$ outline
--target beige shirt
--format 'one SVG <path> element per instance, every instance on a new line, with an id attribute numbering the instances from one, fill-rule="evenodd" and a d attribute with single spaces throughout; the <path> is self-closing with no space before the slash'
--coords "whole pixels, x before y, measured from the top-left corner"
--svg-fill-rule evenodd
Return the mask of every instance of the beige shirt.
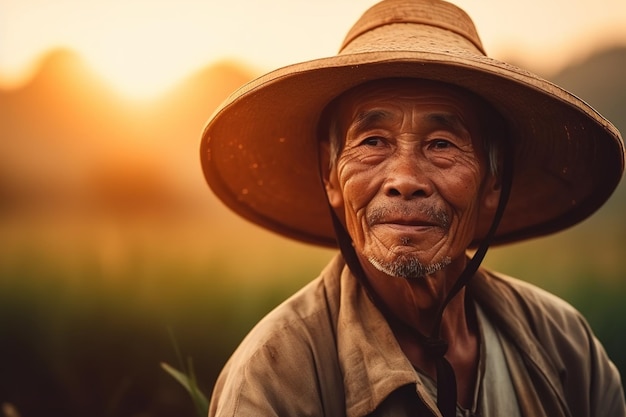
<path id="1" fill-rule="evenodd" d="M 417 416 L 440 415 L 425 384 L 401 350 L 386 322 L 338 256 L 327 267 L 320 276 L 261 320 L 247 336 L 227 363 L 216 383 L 210 405 L 209 416 Z M 473 280 L 468 289 L 494 325 L 505 337 L 501 338 L 503 355 L 510 370 L 511 381 L 523 416 L 567 416 L 620 417 L 626 415 L 619 376 L 581 317 L 562 301 L 527 284 L 481 272 Z M 484 385 L 485 395 L 491 395 L 492 387 Z"/>

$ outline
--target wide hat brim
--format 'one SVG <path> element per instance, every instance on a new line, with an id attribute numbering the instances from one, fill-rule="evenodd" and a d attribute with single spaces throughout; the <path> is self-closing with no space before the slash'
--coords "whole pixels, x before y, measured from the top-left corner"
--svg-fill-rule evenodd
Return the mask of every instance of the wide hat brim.
<path id="1" fill-rule="evenodd" d="M 332 99 L 348 89 L 368 81 L 382 78 L 407 77 L 441 81 L 462 87 L 477 94 L 493 105 L 509 123 L 514 150 L 514 176 L 508 205 L 491 244 L 512 242 L 553 233 L 582 221 L 604 204 L 619 183 L 624 169 L 624 144 L 617 129 L 582 100 L 546 80 L 519 68 L 487 57 L 470 49 L 432 47 L 419 50 L 399 50 L 393 46 L 386 50 L 379 45 L 376 50 L 353 52 L 288 66 L 265 75 L 244 86 L 228 98 L 213 114 L 204 131 L 201 144 L 201 161 L 206 180 L 216 195 L 233 211 L 256 224 L 285 236 L 309 243 L 335 247 L 336 241 L 327 200 L 319 172 L 317 127 L 321 112 Z M 474 242 L 483 237 L 491 223 L 492 218 L 480 218 Z"/>

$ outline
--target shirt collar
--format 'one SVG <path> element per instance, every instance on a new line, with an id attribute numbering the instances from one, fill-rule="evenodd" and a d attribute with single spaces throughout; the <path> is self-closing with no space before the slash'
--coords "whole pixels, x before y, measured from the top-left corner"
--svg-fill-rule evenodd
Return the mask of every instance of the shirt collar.
<path id="1" fill-rule="evenodd" d="M 436 410 L 436 405 L 427 394 L 421 380 L 408 359 L 402 351 L 394 335 L 383 316 L 370 300 L 364 290 L 346 266 L 340 276 L 340 295 L 337 331 L 337 346 L 340 365 L 343 374 L 345 389 L 346 412 L 348 417 L 356 417 L 370 414 L 395 390 L 408 384 L 416 385 L 418 393 L 430 407 Z"/>

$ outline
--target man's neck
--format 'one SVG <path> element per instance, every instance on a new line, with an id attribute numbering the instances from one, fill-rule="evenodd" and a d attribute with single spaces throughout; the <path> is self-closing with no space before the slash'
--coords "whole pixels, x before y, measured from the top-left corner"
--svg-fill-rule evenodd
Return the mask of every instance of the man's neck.
<path id="1" fill-rule="evenodd" d="M 432 336 L 438 319 L 439 309 L 449 291 L 465 268 L 466 260 L 464 259 L 453 263 L 443 270 L 423 279 L 410 280 L 385 275 L 371 266 L 364 265 L 364 269 L 373 291 L 375 291 L 379 301 L 385 304 L 385 308 L 392 316 L 387 319 L 402 350 L 413 365 L 435 379 L 436 375 L 433 361 L 426 353 L 414 332 L 416 330 L 426 336 Z M 464 405 L 471 400 L 476 376 L 479 352 L 477 327 L 471 304 L 466 306 L 466 292 L 464 287 L 446 306 L 441 321 L 439 336 L 448 343 L 448 349 L 445 356 L 454 368 L 457 380 L 459 402 Z"/>
<path id="2" fill-rule="evenodd" d="M 466 266 L 467 261 L 466 257 L 460 257 L 443 269 L 433 274 L 420 278 L 406 278 L 389 276 L 375 268 L 371 263 L 362 260 L 363 269 L 370 286 L 392 315 L 425 335 L 432 335 L 434 327 L 439 320 L 438 316 L 440 308 L 449 292 Z M 457 334 L 458 326 L 465 324 L 464 297 L 464 289 L 445 308 L 446 313 L 443 318 L 441 331 L 450 326 L 453 331 L 449 332 L 451 337 Z"/>

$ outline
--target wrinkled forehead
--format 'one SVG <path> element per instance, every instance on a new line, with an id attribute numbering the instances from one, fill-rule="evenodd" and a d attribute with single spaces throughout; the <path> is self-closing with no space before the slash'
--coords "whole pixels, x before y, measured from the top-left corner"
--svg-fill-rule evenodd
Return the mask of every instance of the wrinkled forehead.
<path id="1" fill-rule="evenodd" d="M 417 79 L 403 79 L 384 79 L 372 81 L 352 88 L 335 99 L 334 103 L 336 116 L 344 127 L 354 121 L 361 112 L 381 106 L 406 105 L 417 105 L 444 108 L 451 112 L 456 114 L 463 120 L 473 125 L 480 125 L 480 120 L 485 110 L 481 99 L 467 91 L 453 85 L 429 80 Z"/>

